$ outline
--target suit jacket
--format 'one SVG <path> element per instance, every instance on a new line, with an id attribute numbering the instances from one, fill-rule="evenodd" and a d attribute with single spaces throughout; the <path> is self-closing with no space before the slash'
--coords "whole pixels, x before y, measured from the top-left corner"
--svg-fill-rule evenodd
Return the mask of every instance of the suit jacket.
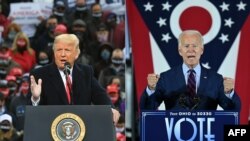
<path id="1" fill-rule="evenodd" d="M 89 66 L 77 64 L 74 64 L 73 68 L 72 77 L 73 80 L 72 85 L 73 96 L 70 98 L 73 99 L 73 104 L 76 105 L 88 105 L 92 104 L 103 105 L 112 105 L 111 101 L 107 94 L 106 93 L 105 89 L 101 87 L 96 79 L 94 78 L 93 71 Z M 67 98 L 65 87 L 59 71 L 55 63 L 52 63 L 48 65 L 34 70 L 29 74 L 34 76 L 37 82 L 40 77 L 42 80 L 42 88 L 39 105 L 65 105 L 69 104 Z"/>
<path id="2" fill-rule="evenodd" d="M 141 97 L 140 106 L 141 110 L 153 110 L 157 109 L 160 104 L 164 101 L 166 110 L 171 110 L 169 109 L 176 110 L 188 109 L 207 110 L 215 110 L 219 104 L 224 110 L 240 110 L 241 104 L 240 99 L 235 92 L 231 100 L 224 94 L 223 77 L 219 74 L 203 67 L 201 67 L 201 71 L 200 82 L 197 92 L 198 101 L 193 105 L 195 107 L 188 107 L 187 104 L 183 104 L 183 95 L 184 97 L 184 101 L 188 101 L 187 94 L 187 88 L 184 73 L 183 75 L 182 65 L 180 65 L 160 74 L 160 78 L 157 84 L 155 92 L 149 96 L 145 90 Z"/>

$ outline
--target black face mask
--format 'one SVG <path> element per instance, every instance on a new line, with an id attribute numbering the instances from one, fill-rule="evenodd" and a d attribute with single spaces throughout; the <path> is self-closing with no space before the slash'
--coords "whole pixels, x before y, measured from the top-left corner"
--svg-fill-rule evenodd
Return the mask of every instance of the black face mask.
<path id="1" fill-rule="evenodd" d="M 55 26 L 53 25 L 49 25 L 47 29 L 49 33 L 54 33 Z"/>
<path id="2" fill-rule="evenodd" d="M 3 79 L 5 78 L 7 74 L 7 70 L 4 68 L 0 68 L 0 78 Z"/>
<path id="3" fill-rule="evenodd" d="M 111 62 L 112 60 L 112 62 L 115 66 L 119 66 L 123 64 L 123 59 L 121 58 L 112 58 Z"/>
<path id="4" fill-rule="evenodd" d="M 23 53 L 26 49 L 27 51 L 27 47 L 17 47 L 17 51 L 21 53 Z"/>

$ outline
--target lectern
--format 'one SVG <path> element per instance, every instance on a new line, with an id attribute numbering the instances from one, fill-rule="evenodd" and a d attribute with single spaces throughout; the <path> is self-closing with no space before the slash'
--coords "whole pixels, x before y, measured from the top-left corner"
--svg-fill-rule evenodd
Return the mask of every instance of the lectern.
<path id="1" fill-rule="evenodd" d="M 107 105 L 69 105 L 55 106 L 50 105 L 46 106 L 26 106 L 25 116 L 24 137 L 24 141 L 52 141 L 56 140 L 61 141 L 96 141 L 100 140 L 111 141 L 115 141 L 115 130 L 112 117 L 111 107 Z"/>

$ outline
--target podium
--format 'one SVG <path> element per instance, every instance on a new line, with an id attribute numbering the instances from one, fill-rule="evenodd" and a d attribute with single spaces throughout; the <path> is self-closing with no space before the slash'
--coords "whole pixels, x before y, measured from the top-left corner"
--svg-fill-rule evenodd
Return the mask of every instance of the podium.
<path id="1" fill-rule="evenodd" d="M 214 140 L 223 141 L 224 139 L 224 125 L 239 125 L 239 113 L 236 111 L 142 111 L 140 121 L 140 137 L 141 141 L 154 141 L 156 140 L 173 141 L 187 140 L 198 141 Z"/>
<path id="2" fill-rule="evenodd" d="M 62 141 L 71 141 L 75 140 L 84 141 L 96 141 L 100 140 L 115 141 L 115 129 L 112 116 L 111 107 L 108 105 L 68 105 L 54 106 L 50 105 L 44 106 L 26 106 L 25 116 L 24 137 L 24 141 L 51 141 L 55 140 Z"/>

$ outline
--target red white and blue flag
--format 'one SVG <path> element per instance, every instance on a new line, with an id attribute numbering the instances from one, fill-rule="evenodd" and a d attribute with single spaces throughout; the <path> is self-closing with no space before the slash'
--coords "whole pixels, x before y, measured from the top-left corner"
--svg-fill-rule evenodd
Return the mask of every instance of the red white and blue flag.
<path id="1" fill-rule="evenodd" d="M 249 109 L 250 65 L 250 0 L 185 0 L 181 1 L 173 0 L 126 0 L 127 8 L 129 28 L 131 37 L 132 50 L 134 66 L 137 99 L 139 100 L 141 95 L 147 84 L 146 78 L 148 73 L 154 72 L 158 74 L 182 63 L 182 59 L 179 55 L 177 49 L 178 45 L 177 40 L 178 36 L 183 30 L 190 29 L 195 29 L 201 32 L 204 38 L 204 44 L 205 50 L 201 58 L 201 64 L 205 67 L 216 71 L 226 77 L 230 77 L 235 79 L 235 87 L 238 94 L 240 95 L 242 103 L 241 117 L 240 121 L 242 124 L 247 123 L 248 119 Z"/>

